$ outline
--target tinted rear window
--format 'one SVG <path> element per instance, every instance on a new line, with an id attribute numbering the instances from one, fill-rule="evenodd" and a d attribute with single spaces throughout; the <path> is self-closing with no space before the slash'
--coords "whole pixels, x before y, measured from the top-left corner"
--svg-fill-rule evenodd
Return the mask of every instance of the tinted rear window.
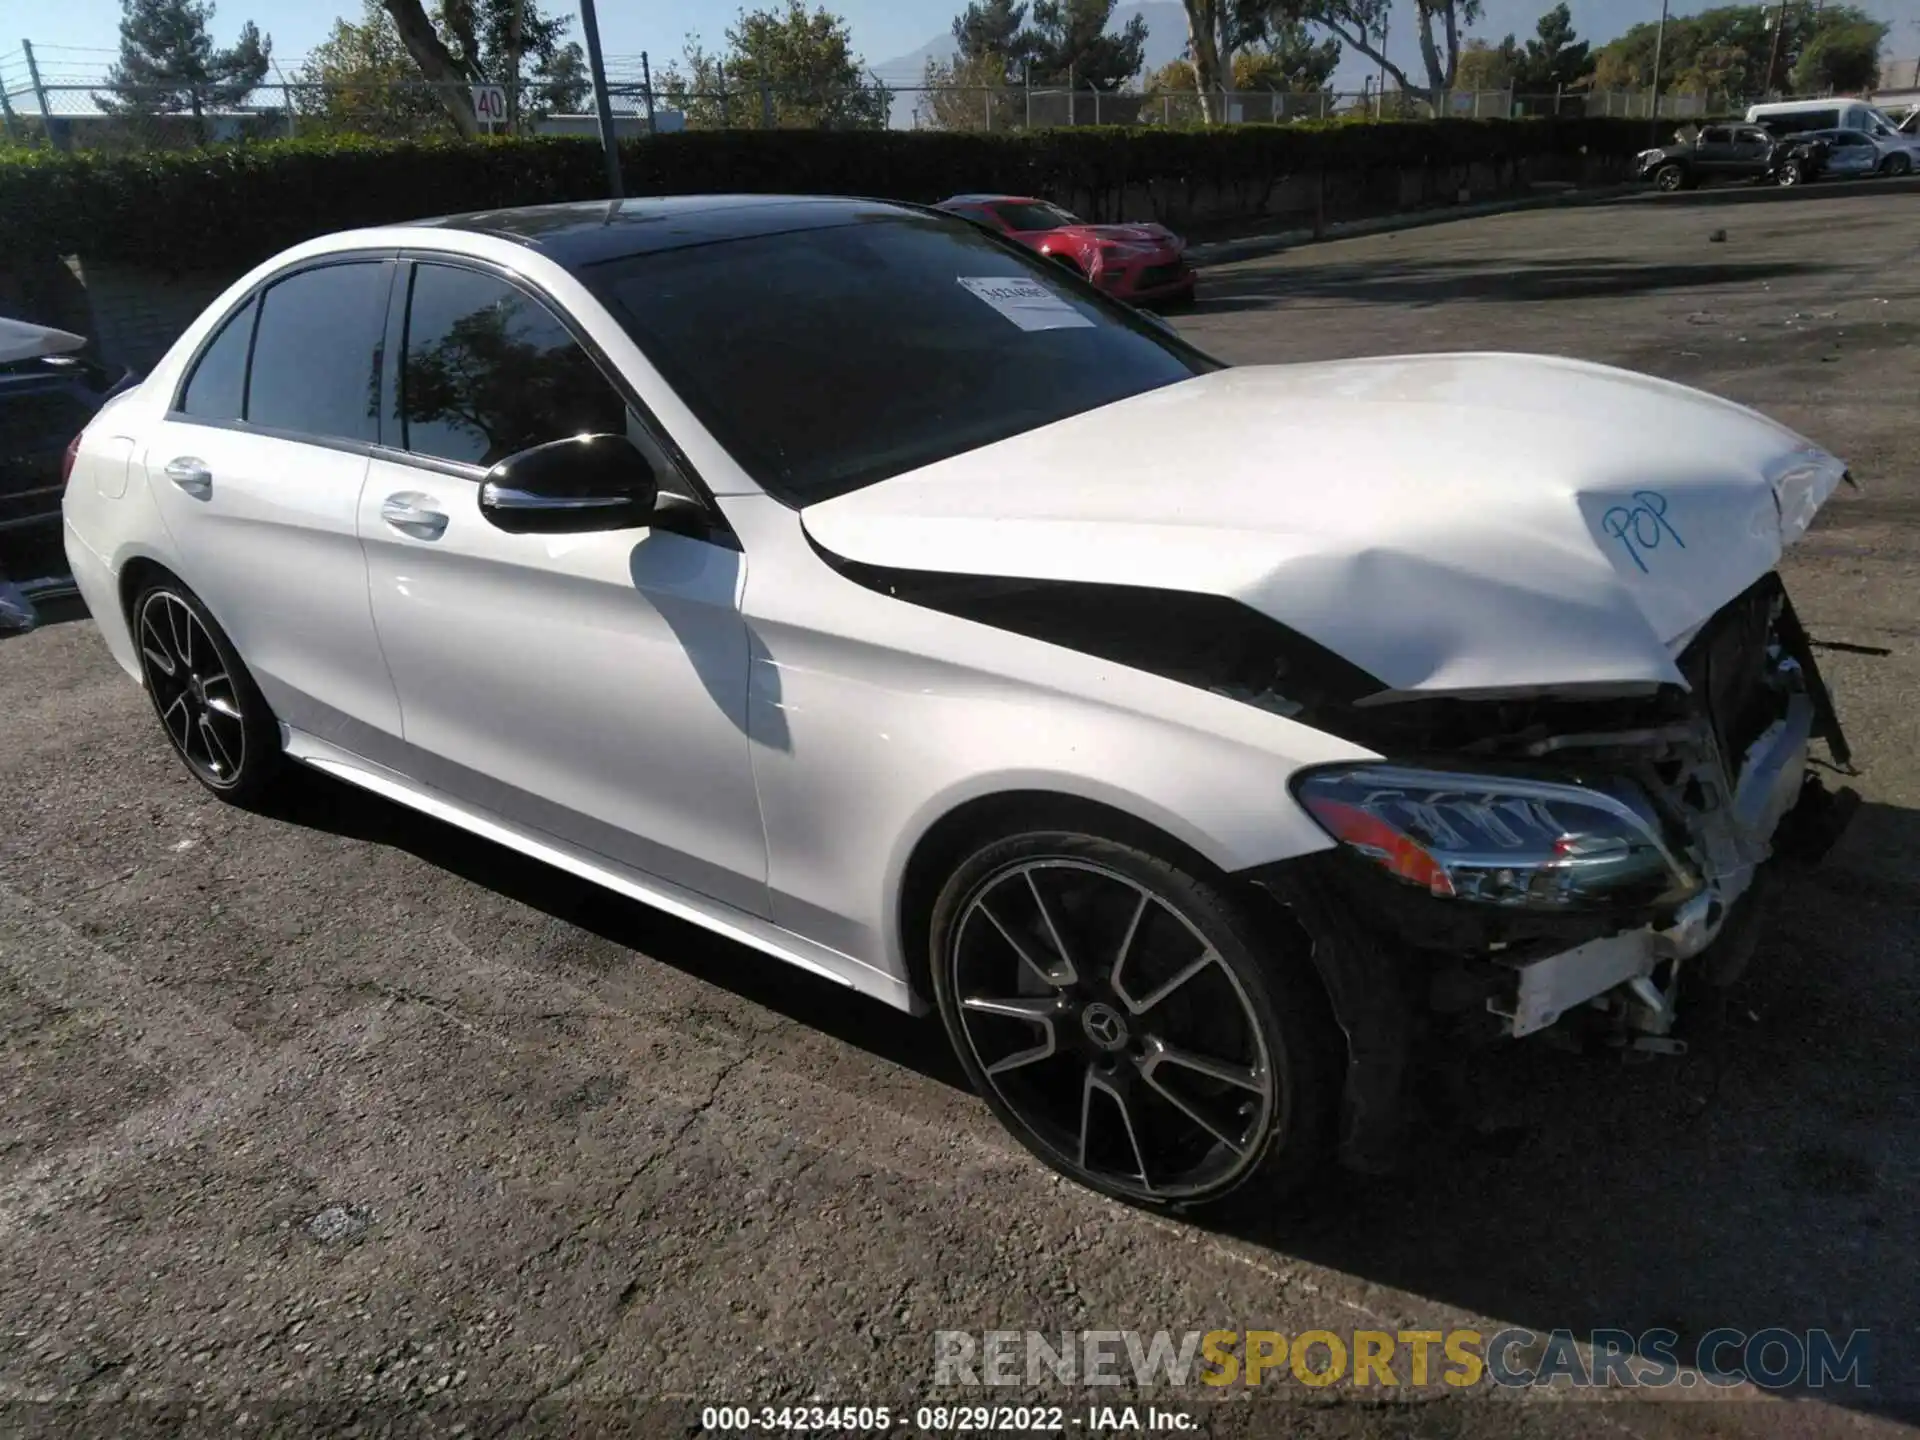
<path id="1" fill-rule="evenodd" d="M 801 506 L 1201 373 L 1213 363 L 1125 308 L 1098 298 L 1049 263 L 1027 257 L 959 220 L 884 215 L 850 225 L 717 243 L 590 266 L 582 275 L 719 442 L 771 493 Z"/>
<path id="2" fill-rule="evenodd" d="M 378 354 L 383 334 L 390 270 L 384 261 L 336 264 L 301 272 L 273 285 L 263 296 L 247 386 L 246 419 L 250 425 L 321 437 L 366 441 L 377 439 L 378 395 Z"/>
<path id="3" fill-rule="evenodd" d="M 247 359 L 257 301 L 251 300 L 228 319 L 201 353 L 181 395 L 179 410 L 186 415 L 205 420 L 236 421 L 242 416 Z"/>

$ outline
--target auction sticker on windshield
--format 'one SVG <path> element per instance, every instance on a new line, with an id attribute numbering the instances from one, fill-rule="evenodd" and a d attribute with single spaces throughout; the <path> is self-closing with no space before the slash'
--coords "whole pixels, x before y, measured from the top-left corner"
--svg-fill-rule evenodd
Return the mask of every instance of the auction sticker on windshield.
<path id="1" fill-rule="evenodd" d="M 1037 280 L 1014 277 L 963 277 L 958 277 L 958 283 L 1025 331 L 1037 331 L 1067 328 L 1093 328 L 1094 322 L 1074 308 L 1062 297 Z"/>

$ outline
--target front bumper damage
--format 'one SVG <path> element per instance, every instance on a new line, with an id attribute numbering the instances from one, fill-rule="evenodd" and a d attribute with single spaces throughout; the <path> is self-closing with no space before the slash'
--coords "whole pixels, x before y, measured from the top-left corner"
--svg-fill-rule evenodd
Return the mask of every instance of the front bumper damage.
<path id="1" fill-rule="evenodd" d="M 1633 1051 L 1681 1052 L 1682 988 L 1726 986 L 1743 971 L 1761 931 L 1767 891 L 1781 863 L 1817 863 L 1837 841 L 1859 800 L 1852 790 L 1829 792 L 1813 769 L 1822 742 L 1838 768 L 1851 771 L 1851 754 L 1807 637 L 1778 578 L 1771 575 L 1724 608 L 1692 641 L 1680 663 L 1691 689 L 1680 706 L 1639 729 L 1515 736 L 1505 753 L 1514 763 L 1564 765 L 1567 776 L 1628 775 L 1656 802 L 1667 841 L 1697 884 L 1677 903 L 1637 912 L 1540 915 L 1428 895 L 1339 850 L 1252 879 L 1289 907 L 1317 939 L 1314 958 L 1348 1043 L 1343 1159 L 1358 1169 L 1388 1170 L 1398 1158 L 1409 1070 L 1426 1041 L 1514 1040 L 1552 1030 Z M 1482 739 L 1473 764 L 1493 752 Z"/>

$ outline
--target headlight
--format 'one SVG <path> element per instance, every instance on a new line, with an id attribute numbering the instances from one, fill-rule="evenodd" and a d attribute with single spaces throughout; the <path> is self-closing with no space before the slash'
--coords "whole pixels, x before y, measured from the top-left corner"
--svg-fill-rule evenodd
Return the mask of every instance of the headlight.
<path id="1" fill-rule="evenodd" d="M 1573 785 L 1506 777 L 1366 765 L 1310 771 L 1295 782 L 1295 795 L 1317 822 L 1349 851 L 1435 896 L 1513 907 L 1561 910 L 1602 903 L 1647 904 L 1680 900 L 1700 889 L 1701 881 L 1671 854 L 1661 837 L 1657 821 L 1621 796 Z"/>

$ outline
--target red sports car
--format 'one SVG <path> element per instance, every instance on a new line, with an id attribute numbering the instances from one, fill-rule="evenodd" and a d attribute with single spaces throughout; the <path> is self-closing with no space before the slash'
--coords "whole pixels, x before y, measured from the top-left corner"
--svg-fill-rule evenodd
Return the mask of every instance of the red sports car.
<path id="1" fill-rule="evenodd" d="M 1080 272 L 1103 290 L 1133 303 L 1191 299 L 1195 288 L 1195 271 L 1185 257 L 1185 241 L 1158 223 L 1120 224 L 1091 224 L 1047 201 L 1027 197 L 970 194 L 951 197 L 935 207 L 976 222 Z"/>

